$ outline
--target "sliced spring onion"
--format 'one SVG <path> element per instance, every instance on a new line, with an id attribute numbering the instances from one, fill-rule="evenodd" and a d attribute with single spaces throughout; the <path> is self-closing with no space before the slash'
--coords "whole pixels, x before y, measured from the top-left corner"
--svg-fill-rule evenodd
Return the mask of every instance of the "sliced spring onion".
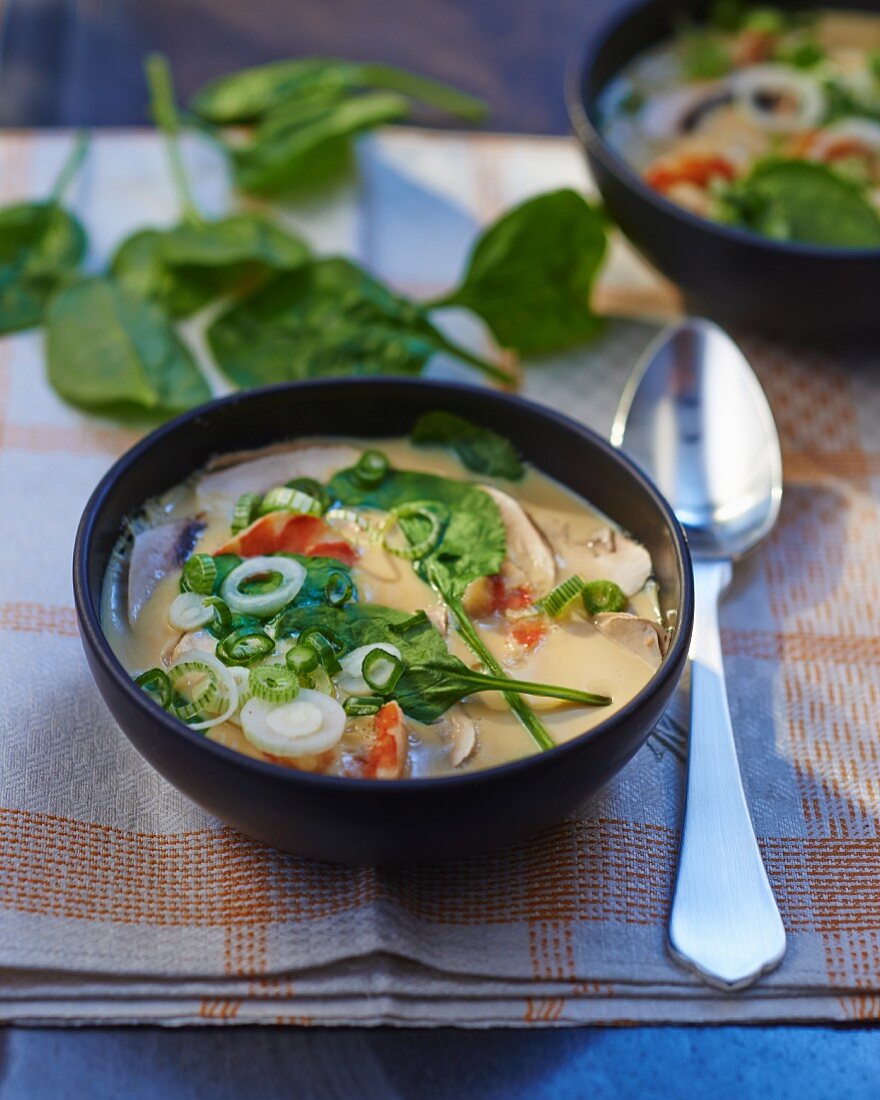
<path id="1" fill-rule="evenodd" d="M 340 571 L 334 571 L 329 577 L 324 589 L 324 596 L 327 603 L 332 607 L 341 607 L 351 599 L 354 591 L 353 583 L 349 575 Z"/>
<path id="2" fill-rule="evenodd" d="M 245 626 L 232 631 L 219 642 L 216 652 L 219 659 L 226 665 L 247 665 L 272 653 L 275 647 L 275 641 L 259 627 Z"/>
<path id="3" fill-rule="evenodd" d="M 297 644 L 286 653 L 285 662 L 288 668 L 298 676 L 305 676 L 317 669 L 319 664 L 318 657 L 314 649 L 304 644 Z"/>
<path id="4" fill-rule="evenodd" d="M 812 75 L 785 65 L 768 63 L 747 67 L 737 72 L 732 79 L 734 97 L 740 110 L 756 127 L 768 133 L 793 133 L 814 128 L 819 125 L 826 109 L 826 96 L 820 82 Z"/>
<path id="5" fill-rule="evenodd" d="M 390 553 L 409 561 L 419 560 L 431 552 L 440 541 L 447 513 L 437 502 L 425 501 L 417 501 L 404 504 L 392 510 L 381 526 L 378 533 L 384 548 Z M 428 530 L 424 536 L 413 544 L 404 534 L 405 544 L 392 544 L 391 535 L 401 520 L 415 520 L 424 520 L 428 525 Z"/>
<path id="6" fill-rule="evenodd" d="M 628 601 L 623 591 L 615 582 L 607 580 L 594 580 L 584 585 L 582 592 L 583 604 L 588 615 L 592 616 L 607 612 L 620 612 L 626 609 Z"/>
<path id="7" fill-rule="evenodd" d="M 363 453 L 353 469 L 357 479 L 363 487 L 371 488 L 379 485 L 387 475 L 390 468 L 390 461 L 385 453 L 376 449 L 369 449 Z"/>
<path id="8" fill-rule="evenodd" d="M 250 698 L 241 711 L 242 729 L 246 738 L 261 751 L 277 756 L 294 757 L 317 754 L 332 748 L 341 740 L 345 728 L 346 716 L 339 702 L 319 692 L 305 689 L 292 701 L 278 705 L 259 698 Z"/>
<path id="9" fill-rule="evenodd" d="M 194 554 L 186 562 L 183 569 L 180 585 L 182 592 L 191 592 L 209 596 L 213 591 L 218 572 L 216 563 L 211 555 L 203 554 Z"/>
<path id="10" fill-rule="evenodd" d="M 348 717 L 356 717 L 373 716 L 380 710 L 385 700 L 377 696 L 349 696 L 343 703 L 343 710 Z"/>
<path id="11" fill-rule="evenodd" d="M 246 492 L 239 497 L 234 508 L 231 528 L 233 536 L 248 527 L 259 516 L 262 496 L 254 492 Z"/>
<path id="12" fill-rule="evenodd" d="M 210 701 L 200 700 L 203 706 L 210 706 L 214 712 L 198 720 L 183 718 L 179 708 L 175 708 L 175 713 L 184 720 L 191 730 L 205 729 L 227 721 L 234 713 L 238 706 L 239 696 L 237 685 L 231 673 L 215 656 L 207 653 L 200 653 L 198 658 L 193 658 L 188 654 L 182 656 L 169 668 L 168 673 L 175 691 L 180 692 L 180 688 L 185 686 L 181 681 L 189 677 L 199 675 L 218 686 L 218 690 Z"/>
<path id="13" fill-rule="evenodd" d="M 311 648 L 315 654 L 320 665 L 329 676 L 334 676 L 340 671 L 341 667 L 333 641 L 327 635 L 324 630 L 316 627 L 310 627 L 302 632 L 298 640 L 298 646 Z"/>
<path id="14" fill-rule="evenodd" d="M 299 682 L 295 674 L 284 666 L 273 664 L 269 664 L 254 667 L 249 670 L 248 687 L 251 696 L 276 704 L 288 702 L 296 698 L 299 691 Z"/>
<path id="15" fill-rule="evenodd" d="M 153 668 L 143 673 L 135 679 L 135 683 L 152 698 L 162 709 L 167 709 L 172 700 L 173 690 L 170 679 L 165 671 L 159 668 Z"/>
<path id="16" fill-rule="evenodd" d="M 233 616 L 227 604 L 220 597 L 210 596 L 205 598 L 204 602 L 206 606 L 212 609 L 213 617 L 209 628 L 218 638 L 222 638 L 233 629 Z"/>
<path id="17" fill-rule="evenodd" d="M 211 623 L 214 617 L 214 608 L 208 605 L 205 598 L 193 591 L 187 591 L 180 594 L 173 600 L 169 609 L 168 620 L 169 624 L 173 629 L 183 631 L 194 631 Z"/>
<path id="18" fill-rule="evenodd" d="M 362 663 L 361 670 L 361 676 L 372 691 L 383 696 L 391 695 L 404 670 L 404 665 L 401 657 L 375 649 L 366 655 Z"/>
<path id="19" fill-rule="evenodd" d="M 185 721 L 201 716 L 206 709 L 222 697 L 221 683 L 218 675 L 212 667 L 199 659 L 180 659 L 169 670 L 169 679 L 177 699 L 174 705 L 175 713 Z"/>
<path id="20" fill-rule="evenodd" d="M 259 556 L 245 560 L 228 574 L 221 587 L 221 596 L 232 611 L 246 613 L 266 618 L 274 614 L 296 597 L 306 578 L 306 570 L 300 563 L 291 558 L 280 556 Z M 250 593 L 242 591 L 242 586 L 251 581 L 277 572 L 281 577 L 281 583 L 270 592 Z"/>
<path id="21" fill-rule="evenodd" d="M 291 480 L 286 483 L 286 487 L 291 489 L 300 491 L 319 502 L 321 506 L 322 513 L 328 510 L 332 502 L 330 495 L 324 486 L 314 478 L 302 477 Z"/>
<path id="22" fill-rule="evenodd" d="M 280 486 L 271 489 L 265 494 L 260 505 L 259 512 L 262 516 L 277 511 L 287 511 L 302 514 L 321 516 L 324 510 L 319 500 L 299 490 L 284 486 Z"/>
<path id="23" fill-rule="evenodd" d="M 389 643 L 376 643 L 359 647 L 342 657 L 340 662 L 342 675 L 338 677 L 336 683 L 338 688 L 350 695 L 366 695 L 373 688 L 364 675 L 365 663 L 372 653 L 377 653 L 386 658 L 392 658 L 396 661 L 401 661 L 401 651 Z"/>
<path id="24" fill-rule="evenodd" d="M 565 580 L 544 597 L 536 603 L 536 607 L 543 611 L 552 618 L 559 618 L 577 600 L 584 587 L 584 582 L 582 577 L 576 574 Z"/>

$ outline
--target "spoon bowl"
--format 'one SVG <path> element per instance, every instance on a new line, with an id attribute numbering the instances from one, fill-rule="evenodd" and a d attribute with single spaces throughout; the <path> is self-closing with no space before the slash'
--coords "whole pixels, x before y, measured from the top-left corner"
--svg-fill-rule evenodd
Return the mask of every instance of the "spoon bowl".
<path id="1" fill-rule="evenodd" d="M 693 555 L 703 558 L 737 559 L 760 543 L 776 522 L 782 498 L 782 462 L 777 430 L 766 398 L 743 353 L 726 332 L 710 321 L 694 318 L 662 333 L 648 348 L 624 390 L 612 431 L 612 442 L 620 447 L 626 435 L 625 451 L 651 475 L 673 507 L 680 522 L 686 527 Z"/>

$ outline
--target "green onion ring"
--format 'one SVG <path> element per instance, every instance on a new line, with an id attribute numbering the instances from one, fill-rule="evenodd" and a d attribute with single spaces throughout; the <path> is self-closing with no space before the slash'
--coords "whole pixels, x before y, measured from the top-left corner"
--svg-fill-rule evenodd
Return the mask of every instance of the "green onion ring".
<path id="1" fill-rule="evenodd" d="M 293 600 L 299 592 L 306 578 L 306 569 L 297 560 L 279 555 L 275 556 L 260 556 L 247 559 L 230 571 L 223 582 L 220 593 L 231 611 L 251 614 L 265 618 L 272 616 Z M 240 589 L 244 583 L 257 577 L 275 572 L 281 575 L 283 581 L 269 592 L 249 594 Z"/>
<path id="2" fill-rule="evenodd" d="M 324 589 L 324 596 L 327 603 L 332 607 L 340 608 L 352 598 L 354 590 L 352 581 L 349 575 L 341 571 L 335 571 L 330 574 Z"/>
<path id="3" fill-rule="evenodd" d="M 265 515 L 277 511 L 289 511 L 294 513 L 319 516 L 323 514 L 324 508 L 319 500 L 299 490 L 284 485 L 270 489 L 264 496 L 259 508 L 260 515 Z"/>
<path id="4" fill-rule="evenodd" d="M 259 627 L 245 626 L 237 629 L 226 635 L 219 643 L 216 650 L 217 657 L 226 665 L 247 665 L 272 653 L 275 647 L 275 641 Z"/>
<path id="5" fill-rule="evenodd" d="M 297 490 L 319 502 L 323 513 L 329 509 L 332 502 L 330 494 L 322 484 L 313 478 L 302 477 L 287 481 L 286 487 L 293 490 Z"/>
<path id="6" fill-rule="evenodd" d="M 253 492 L 246 492 L 239 497 L 234 508 L 231 529 L 233 536 L 249 526 L 258 517 L 262 498 L 260 494 Z"/>
<path id="7" fill-rule="evenodd" d="M 381 451 L 372 448 L 363 453 L 354 468 L 355 477 L 362 486 L 368 488 L 373 488 L 379 485 L 386 477 L 390 468 L 389 458 Z"/>
<path id="8" fill-rule="evenodd" d="M 379 695 L 390 696 L 393 692 L 404 670 L 404 664 L 402 659 L 393 654 L 378 648 L 369 652 L 364 658 L 361 669 L 361 676 L 371 690 Z"/>
<path id="9" fill-rule="evenodd" d="M 536 608 L 544 612 L 552 618 L 558 618 L 575 602 L 584 590 L 585 584 L 582 577 L 576 574 L 561 583 L 535 604 Z"/>
<path id="10" fill-rule="evenodd" d="M 298 676 L 305 676 L 317 669 L 319 664 L 317 652 L 306 644 L 297 644 L 287 651 L 285 658 L 286 666 Z"/>
<path id="11" fill-rule="evenodd" d="M 393 508 L 381 526 L 378 533 L 384 548 L 390 553 L 409 561 L 414 561 L 426 557 L 438 544 L 442 536 L 443 527 L 448 515 L 445 509 L 437 503 L 430 501 L 415 501 Z M 390 545 L 389 537 L 401 519 L 426 519 L 431 527 L 428 533 L 418 544 L 409 543 L 406 547 Z"/>
<path id="12" fill-rule="evenodd" d="M 143 673 L 135 679 L 135 683 L 159 705 L 164 709 L 168 709 L 173 697 L 173 690 L 170 678 L 165 671 L 159 668 L 153 668 Z"/>
<path id="13" fill-rule="evenodd" d="M 332 677 L 341 671 L 341 665 L 339 661 L 333 644 L 323 631 L 313 626 L 302 633 L 298 641 L 298 645 L 306 646 L 312 649 L 316 655 L 319 663 L 328 676 Z"/>
<path id="14" fill-rule="evenodd" d="M 372 716 L 376 714 L 384 704 L 384 700 L 376 696 L 349 696 L 342 704 L 345 712 L 348 717 L 355 717 Z"/>
<path id="15" fill-rule="evenodd" d="M 213 609 L 213 619 L 209 628 L 218 638 L 222 638 L 233 629 L 233 616 L 227 604 L 220 597 L 210 596 L 205 599 L 205 604 Z"/>
<path id="16" fill-rule="evenodd" d="M 296 698 L 300 686 L 297 676 L 286 667 L 275 664 L 255 666 L 249 670 L 248 681 L 248 690 L 251 695 L 269 702 L 279 704 L 289 702 Z"/>
<path id="17" fill-rule="evenodd" d="M 208 595 L 212 594 L 217 575 L 217 566 L 212 556 L 199 553 L 191 556 L 184 565 L 180 584 L 181 592 L 192 592 L 202 595 Z"/>
<path id="18" fill-rule="evenodd" d="M 584 607 L 588 615 L 592 616 L 605 612 L 620 612 L 625 610 L 628 602 L 626 596 L 622 590 L 615 582 L 607 580 L 595 580 L 583 585 L 582 595 Z"/>
<path id="19" fill-rule="evenodd" d="M 199 660 L 194 659 L 179 661 L 169 669 L 169 678 L 174 693 L 180 694 L 181 681 L 194 674 L 202 674 L 205 678 L 201 686 L 189 689 L 189 697 L 185 702 L 176 704 L 174 708 L 176 714 L 185 721 L 201 716 L 205 709 L 221 696 L 221 686 L 216 672 L 207 664 Z"/>

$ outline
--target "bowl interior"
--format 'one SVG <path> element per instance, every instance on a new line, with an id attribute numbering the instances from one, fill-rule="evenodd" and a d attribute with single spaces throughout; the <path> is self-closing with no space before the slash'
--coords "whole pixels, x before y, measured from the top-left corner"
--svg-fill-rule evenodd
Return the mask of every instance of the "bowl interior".
<path id="1" fill-rule="evenodd" d="M 125 455 L 107 474 L 87 507 L 80 530 L 75 568 L 77 598 L 84 624 L 112 669 L 116 664 L 100 629 L 100 598 L 106 567 L 123 521 L 136 512 L 147 499 L 170 488 L 218 453 L 258 447 L 285 439 L 323 435 L 367 438 L 408 434 L 417 417 L 429 409 L 448 409 L 507 436 L 529 462 L 581 495 L 638 538 L 651 553 L 660 590 L 661 608 L 683 628 L 676 631 L 664 662 L 674 666 L 681 658 L 691 615 L 690 566 L 683 534 L 664 499 L 642 473 L 603 439 L 565 417 L 524 400 L 487 390 L 417 381 L 363 379 L 294 384 L 221 399 L 158 429 Z M 594 737 L 605 727 L 604 722 L 589 732 Z M 639 695 L 628 706 L 638 706 Z"/>

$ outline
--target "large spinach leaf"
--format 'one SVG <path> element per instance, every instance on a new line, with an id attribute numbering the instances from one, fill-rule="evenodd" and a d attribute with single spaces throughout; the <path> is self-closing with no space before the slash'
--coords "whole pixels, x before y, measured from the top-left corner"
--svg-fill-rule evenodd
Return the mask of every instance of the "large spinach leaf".
<path id="1" fill-rule="evenodd" d="M 74 283 L 58 291 L 49 301 L 45 316 L 48 378 L 53 386 L 64 399 L 90 409 L 105 407 L 113 411 L 141 410 L 159 416 L 169 415 L 210 399 L 211 393 L 192 356 L 159 309 L 107 278 L 88 278 Z"/>
<path id="2" fill-rule="evenodd" d="M 312 262 L 278 277 L 223 312 L 208 328 L 207 339 L 219 367 L 230 380 L 243 387 L 325 376 L 368 374 L 418 374 L 436 353 L 450 354 L 494 377 L 509 379 L 504 372 L 452 343 L 432 325 L 422 307 L 396 294 L 346 259 L 332 258 Z"/>
<path id="3" fill-rule="evenodd" d="M 515 449 L 510 441 L 489 429 L 479 426 L 466 419 L 444 411 L 437 410 L 422 415 L 414 425 L 411 435 L 412 442 L 417 445 L 441 445 L 451 447 L 467 469 L 482 475 L 517 480 L 523 476 L 525 471 Z"/>
<path id="4" fill-rule="evenodd" d="M 589 340 L 601 330 L 602 322 L 590 306 L 593 284 L 606 251 L 607 228 L 603 214 L 574 191 L 566 189 L 538 196 L 509 211 L 483 233 L 474 246 L 460 287 L 431 305 L 435 306 L 460 306 L 475 312 L 486 322 L 499 344 L 526 355 L 546 353 Z"/>
<path id="5" fill-rule="evenodd" d="M 825 165 L 803 161 L 771 159 L 757 164 L 748 175 L 730 184 L 720 195 L 718 211 L 722 220 L 776 239 L 836 247 L 868 248 L 880 246 L 880 215 L 867 199 L 864 188 Z"/>
<path id="6" fill-rule="evenodd" d="M 113 259 L 111 269 L 116 278 L 134 292 L 157 301 L 175 317 L 188 316 L 215 298 L 251 287 L 276 272 L 295 268 L 309 259 L 309 251 L 304 242 L 282 230 L 259 213 L 234 213 L 218 221 L 185 222 L 166 231 L 149 229 L 138 232 L 123 242 Z"/>
<path id="7" fill-rule="evenodd" d="M 86 238 L 80 222 L 59 204 L 65 190 L 82 163 L 87 145 L 86 135 L 79 135 L 47 201 L 17 203 L 0 210 L 0 333 L 19 331 L 39 325 L 47 301 L 51 294 L 74 274 L 85 252 Z"/>

